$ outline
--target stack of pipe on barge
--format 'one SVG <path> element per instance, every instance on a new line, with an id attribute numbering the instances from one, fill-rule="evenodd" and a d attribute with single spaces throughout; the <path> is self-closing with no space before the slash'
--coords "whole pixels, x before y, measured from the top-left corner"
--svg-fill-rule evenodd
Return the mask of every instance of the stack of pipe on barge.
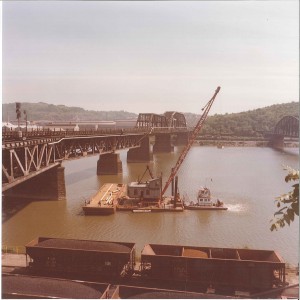
<path id="1" fill-rule="evenodd" d="M 93 196 L 92 196 L 90 200 L 86 202 L 83 208 L 85 215 L 107 215 L 114 214 L 115 212 L 118 199 L 124 195 L 126 188 L 126 184 L 108 183 L 103 185 L 97 193 Z"/>

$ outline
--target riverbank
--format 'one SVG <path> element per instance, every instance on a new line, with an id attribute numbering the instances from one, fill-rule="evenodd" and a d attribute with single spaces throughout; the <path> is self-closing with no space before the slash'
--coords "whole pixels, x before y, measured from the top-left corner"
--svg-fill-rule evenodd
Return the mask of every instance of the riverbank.
<path id="1" fill-rule="evenodd" d="M 203 146 L 215 146 L 220 148 L 225 147 L 268 147 L 269 140 L 268 142 L 267 140 L 263 141 L 239 140 L 198 140 L 193 144 Z M 284 147 L 287 148 L 299 148 L 299 142 L 289 141 L 284 143 Z"/>

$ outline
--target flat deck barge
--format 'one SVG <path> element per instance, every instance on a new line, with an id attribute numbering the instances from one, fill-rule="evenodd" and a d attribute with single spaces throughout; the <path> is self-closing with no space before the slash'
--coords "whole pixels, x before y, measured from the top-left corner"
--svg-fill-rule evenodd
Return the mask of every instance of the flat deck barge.
<path id="1" fill-rule="evenodd" d="M 125 195 L 126 191 L 126 184 L 109 183 L 105 183 L 95 195 L 91 197 L 89 201 L 87 201 L 83 207 L 83 212 L 84 210 L 85 215 L 107 215 L 115 213 L 116 208 L 118 199 Z"/>
<path id="2" fill-rule="evenodd" d="M 99 190 L 95 195 L 90 198 L 90 200 L 86 201 L 84 206 L 82 207 L 85 215 L 107 215 L 114 214 L 116 210 L 119 211 L 130 211 L 135 213 L 170 212 L 184 212 L 184 207 L 182 201 L 176 201 L 176 208 L 174 205 L 174 197 L 163 197 L 162 201 L 154 200 L 156 201 L 143 199 L 142 201 L 138 198 L 131 198 L 128 194 L 128 184 L 106 183 Z"/>
<path id="3" fill-rule="evenodd" d="M 138 199 L 132 199 L 124 197 L 123 199 L 120 199 L 116 207 L 117 211 L 131 211 L 135 213 L 143 213 L 164 212 L 183 212 L 184 208 L 182 202 L 177 201 L 176 207 L 174 207 L 174 199 L 171 197 L 165 197 L 159 202 L 142 202 Z"/>

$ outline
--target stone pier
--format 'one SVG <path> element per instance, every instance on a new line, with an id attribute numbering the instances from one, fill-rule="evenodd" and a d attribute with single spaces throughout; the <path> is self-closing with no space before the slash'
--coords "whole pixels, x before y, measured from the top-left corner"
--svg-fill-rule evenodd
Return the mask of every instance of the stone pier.
<path id="1" fill-rule="evenodd" d="M 189 132 L 179 132 L 178 134 L 177 132 L 176 145 L 178 146 L 187 145 L 189 141 Z"/>
<path id="2" fill-rule="evenodd" d="M 118 153 L 107 153 L 103 154 L 100 154 L 99 159 L 97 162 L 97 175 L 115 175 L 121 173 L 122 173 L 122 162 L 120 159 L 120 154 Z"/>
<path id="3" fill-rule="evenodd" d="M 2 194 L 6 197 L 37 200 L 66 200 L 66 191 L 64 171 L 66 169 L 60 165 L 54 167 L 35 176 L 6 191 Z"/>
<path id="4" fill-rule="evenodd" d="M 153 160 L 153 155 L 150 150 L 150 145 L 149 136 L 145 136 L 141 141 L 141 146 L 139 147 L 130 149 L 127 153 L 127 161 L 128 163 L 137 162 L 148 162 Z"/>
<path id="5" fill-rule="evenodd" d="M 171 134 L 167 133 L 156 133 L 155 136 L 155 143 L 153 147 L 153 153 L 168 152 L 166 153 L 172 152 L 174 151 L 174 147 L 172 144 Z"/>
<path id="6" fill-rule="evenodd" d="M 284 136 L 282 135 L 274 135 L 270 140 L 268 144 L 268 146 L 269 146 L 275 149 L 282 150 L 284 149 Z"/>

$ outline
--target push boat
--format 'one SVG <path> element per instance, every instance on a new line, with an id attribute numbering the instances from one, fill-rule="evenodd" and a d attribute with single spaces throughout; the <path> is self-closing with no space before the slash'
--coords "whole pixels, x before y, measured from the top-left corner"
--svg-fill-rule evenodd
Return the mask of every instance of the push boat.
<path id="1" fill-rule="evenodd" d="M 228 208 L 224 206 L 223 202 L 218 199 L 216 201 L 212 200 L 211 194 L 209 189 L 206 187 L 201 187 L 198 192 L 198 194 L 196 202 L 193 201 L 187 202 L 184 199 L 184 207 L 185 209 L 196 210 L 227 210 Z"/>

